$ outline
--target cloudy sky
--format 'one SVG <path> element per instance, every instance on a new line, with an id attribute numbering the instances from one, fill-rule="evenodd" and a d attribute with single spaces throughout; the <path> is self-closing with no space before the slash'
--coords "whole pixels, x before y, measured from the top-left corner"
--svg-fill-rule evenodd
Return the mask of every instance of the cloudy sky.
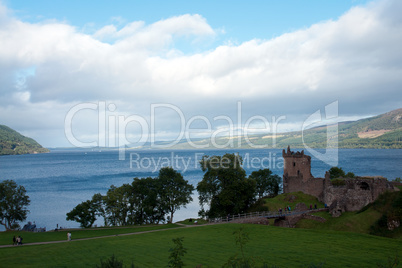
<path id="1" fill-rule="evenodd" d="M 300 130 L 305 119 L 318 110 L 325 111 L 326 106 L 337 101 L 338 113 L 337 120 L 351 120 L 379 114 L 402 107 L 402 0 L 356 1 L 298 1 L 294 0 L 270 1 L 164 1 L 96 1 L 96 7 L 88 1 L 44 1 L 0 0 L 0 122 L 36 140 L 46 147 L 70 146 L 79 142 L 83 144 L 114 145 L 125 140 L 129 142 L 175 139 L 187 130 L 191 137 L 200 137 L 222 130 L 220 134 L 230 134 L 230 123 L 236 132 L 250 125 L 257 131 L 269 123 L 278 122 L 279 131 Z"/>

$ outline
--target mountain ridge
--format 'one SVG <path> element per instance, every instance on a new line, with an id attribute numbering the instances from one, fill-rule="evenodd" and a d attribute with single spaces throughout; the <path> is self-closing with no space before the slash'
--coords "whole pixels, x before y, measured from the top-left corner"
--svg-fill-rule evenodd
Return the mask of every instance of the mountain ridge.
<path id="1" fill-rule="evenodd" d="M 27 154 L 46 153 L 50 151 L 43 147 L 33 139 L 28 137 L 24 136 L 18 132 L 9 127 L 4 125 L 0 125 L 0 155 L 14 155 Z"/>
<path id="2" fill-rule="evenodd" d="M 243 137 L 234 139 L 241 145 L 232 147 L 228 146 L 220 149 L 234 148 L 247 149 L 255 148 L 259 146 L 263 148 L 285 148 L 289 145 L 294 148 L 303 148 L 306 146 L 313 148 L 328 148 L 328 140 L 332 139 L 337 137 L 327 137 L 327 131 L 334 127 L 338 126 L 338 141 L 337 148 L 361 148 L 384 149 L 402 149 L 402 107 L 379 115 L 354 121 L 339 122 L 338 124 L 326 126 L 319 126 L 301 131 L 284 132 L 275 134 L 269 133 L 257 134 L 248 136 L 248 141 Z M 205 138 L 192 142 L 203 147 L 203 149 L 219 149 L 213 147 L 210 138 Z M 190 149 L 195 148 L 185 141 L 182 141 L 168 149 Z M 215 139 L 216 144 L 220 146 L 228 143 L 229 137 L 220 137 Z"/>

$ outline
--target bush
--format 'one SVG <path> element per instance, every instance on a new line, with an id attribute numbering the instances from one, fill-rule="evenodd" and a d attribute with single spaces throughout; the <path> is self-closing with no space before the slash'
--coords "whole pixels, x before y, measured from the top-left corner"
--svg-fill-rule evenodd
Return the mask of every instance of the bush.
<path id="1" fill-rule="evenodd" d="M 333 179 L 339 178 L 341 177 L 345 177 L 345 173 L 342 168 L 336 167 L 331 167 L 329 170 L 330 178 Z"/>
<path id="2" fill-rule="evenodd" d="M 113 254 L 110 258 L 104 261 L 101 258 L 100 262 L 100 266 L 98 265 L 94 266 L 97 268 L 123 268 L 123 261 L 119 261 L 115 255 Z M 132 263 L 130 267 L 133 268 L 135 268 L 134 264 Z"/>
<path id="3" fill-rule="evenodd" d="M 183 257 L 187 251 L 185 247 L 184 249 L 183 242 L 183 237 L 179 238 L 176 238 L 172 239 L 172 240 L 175 245 L 175 247 L 170 249 L 171 255 L 170 253 L 168 267 L 173 268 L 181 268 L 185 265 L 184 264 L 182 260 L 181 257 Z"/>
<path id="4" fill-rule="evenodd" d="M 335 179 L 331 180 L 332 185 L 335 186 L 342 186 L 346 184 L 346 183 L 344 179 Z"/>
<path id="5" fill-rule="evenodd" d="M 372 208 L 382 213 L 381 217 L 375 224 L 370 227 L 370 234 L 381 236 L 389 237 L 393 237 L 396 229 L 392 230 L 388 230 L 388 221 L 397 221 L 402 222 L 402 192 L 386 192 L 378 197 L 376 201 L 372 204 Z"/>

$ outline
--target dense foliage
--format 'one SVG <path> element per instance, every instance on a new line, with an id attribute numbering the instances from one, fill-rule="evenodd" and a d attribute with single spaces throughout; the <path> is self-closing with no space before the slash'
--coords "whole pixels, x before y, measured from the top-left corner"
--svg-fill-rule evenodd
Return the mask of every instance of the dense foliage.
<path id="1" fill-rule="evenodd" d="M 331 179 L 344 178 L 354 178 L 355 176 L 356 175 L 352 172 L 349 172 L 345 173 L 345 171 L 340 167 L 331 167 L 328 172 L 329 172 L 330 176 Z"/>
<path id="2" fill-rule="evenodd" d="M 48 149 L 44 148 L 34 140 L 30 138 L 24 136 L 12 129 L 4 125 L 0 125 L 0 155 L 15 155 L 22 154 L 43 153 L 50 151 Z"/>
<path id="3" fill-rule="evenodd" d="M 281 177 L 275 175 L 268 169 L 262 169 L 255 171 L 247 178 L 246 173 L 242 166 L 242 157 L 235 154 L 226 154 L 222 156 L 204 156 L 200 162 L 201 168 L 204 173 L 203 179 L 198 183 L 197 188 L 199 195 L 199 201 L 201 208 L 199 215 L 203 217 L 225 217 L 229 215 L 244 213 L 250 210 L 254 210 L 259 204 L 257 199 L 261 200 L 264 195 L 274 197 L 281 191 Z"/>
<path id="4" fill-rule="evenodd" d="M 257 171 L 253 171 L 249 177 L 250 178 L 255 180 L 256 182 L 256 191 L 258 195 L 258 198 L 262 198 L 265 195 L 272 197 L 277 196 L 281 190 L 282 190 L 280 186 L 282 181 L 282 179 L 280 176 L 272 174 L 272 171 L 268 169 L 261 169 Z"/>
<path id="5" fill-rule="evenodd" d="M 255 181 L 247 179 L 245 170 L 242 167 L 242 159 L 240 156 L 233 154 L 226 154 L 223 156 L 204 156 L 200 162 L 201 168 L 204 173 L 203 179 L 198 183 L 197 188 L 199 195 L 199 201 L 202 208 L 199 213 L 201 216 L 214 217 L 225 216 L 228 214 L 236 214 L 245 212 L 250 207 L 254 200 L 256 185 Z M 206 204 L 209 209 L 205 209 Z"/>
<path id="6" fill-rule="evenodd" d="M 19 229 L 19 222 L 24 221 L 27 217 L 28 211 L 27 207 L 30 203 L 29 196 L 26 195 L 26 191 L 23 186 L 19 186 L 12 180 L 5 180 L 0 183 L 0 224 L 5 226 L 6 230 Z"/>
<path id="7" fill-rule="evenodd" d="M 158 177 L 154 178 L 135 178 L 131 184 L 124 184 L 119 187 L 111 185 L 105 196 L 96 193 L 91 199 L 81 203 L 68 213 L 66 219 L 69 220 L 79 222 L 82 227 L 86 228 L 91 227 L 99 216 L 103 216 L 105 226 L 120 226 L 138 224 L 155 224 L 165 221 L 167 216 L 169 222 L 172 222 L 174 214 L 178 209 L 185 206 L 192 201 L 191 194 L 195 188 L 187 182 L 179 172 L 170 167 L 160 169 Z"/>
<path id="8" fill-rule="evenodd" d="M 389 237 L 393 237 L 394 234 L 401 230 L 400 225 L 402 221 L 402 190 L 397 192 L 386 192 L 380 195 L 375 202 L 362 209 L 364 210 L 370 207 L 382 213 L 382 215 L 378 221 L 371 227 L 370 232 L 371 234 Z"/>

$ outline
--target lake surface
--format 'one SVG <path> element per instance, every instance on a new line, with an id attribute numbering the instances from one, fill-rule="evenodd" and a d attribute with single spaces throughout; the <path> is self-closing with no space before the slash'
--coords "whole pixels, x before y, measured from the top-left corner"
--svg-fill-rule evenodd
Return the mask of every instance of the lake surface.
<path id="1" fill-rule="evenodd" d="M 195 186 L 202 178 L 203 174 L 198 163 L 203 155 L 222 155 L 226 153 L 238 153 L 243 159 L 243 165 L 248 175 L 253 171 L 262 168 L 269 168 L 276 174 L 282 176 L 283 172 L 282 149 L 238 150 L 219 150 L 197 151 L 193 150 L 161 151 L 150 150 L 138 151 L 126 151 L 125 160 L 119 160 L 119 151 L 65 150 L 54 150 L 46 154 L 6 156 L 0 156 L 0 180 L 11 179 L 24 186 L 31 200 L 30 211 L 27 221 L 35 222 L 38 227 L 45 227 L 49 230 L 56 228 L 56 225 L 64 227 L 79 227 L 79 223 L 66 221 L 66 213 L 70 211 L 78 204 L 90 198 L 96 193 L 105 194 L 110 185 L 120 186 L 125 183 L 131 183 L 134 177 L 156 177 L 161 167 L 170 166 L 181 172 L 185 179 Z M 402 177 L 402 149 L 339 149 L 338 155 L 339 161 L 338 166 L 343 168 L 346 173 L 350 171 L 360 176 L 380 175 L 392 180 L 398 177 Z M 199 208 L 196 190 L 193 196 L 194 201 L 185 208 L 177 211 L 174 216 L 174 221 L 197 217 Z M 325 173 L 331 166 L 312 156 L 312 174 L 316 177 L 323 177 Z M 101 225 L 103 220 L 96 222 Z"/>

